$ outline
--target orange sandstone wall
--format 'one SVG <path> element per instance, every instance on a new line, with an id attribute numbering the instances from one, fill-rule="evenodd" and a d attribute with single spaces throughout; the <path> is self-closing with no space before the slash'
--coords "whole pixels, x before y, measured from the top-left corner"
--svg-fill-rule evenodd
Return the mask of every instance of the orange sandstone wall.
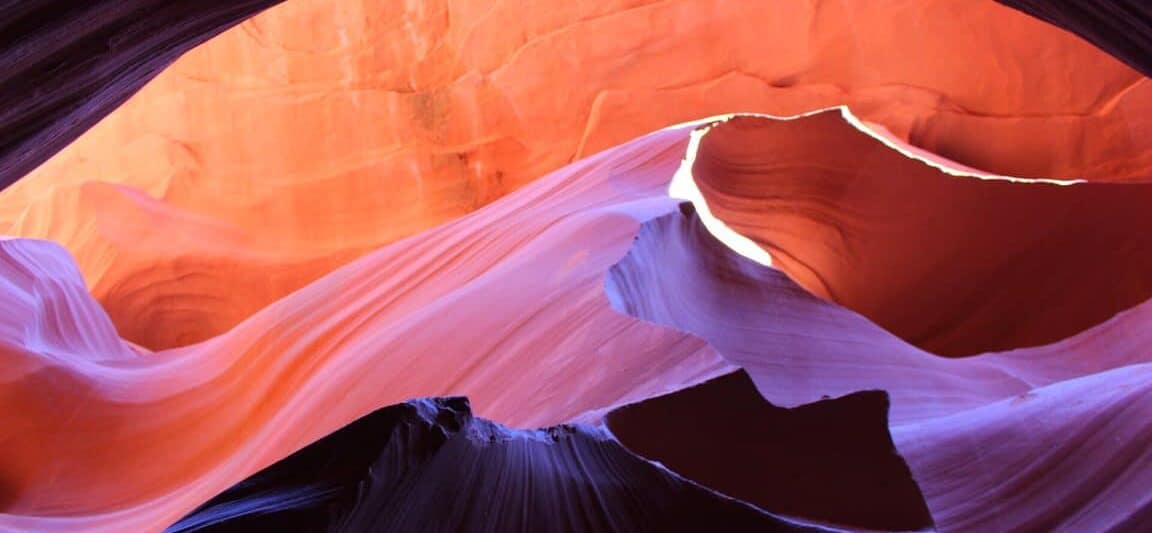
<path id="1" fill-rule="evenodd" d="M 274 8 L 189 53 L 117 111 L 0 197 L 0 232 L 57 240 L 76 257 L 87 282 L 125 337 L 153 349 L 181 345 L 217 335 L 270 303 L 369 250 L 463 215 L 563 165 L 662 126 L 714 114 L 738 111 L 792 114 L 846 102 L 863 119 L 883 125 L 904 140 L 965 164 L 1001 174 L 1123 180 L 1144 177 L 1152 165 L 1152 89 L 1138 73 L 1070 34 L 990 1 L 948 0 L 822 2 L 727 0 L 553 2 L 476 1 L 296 0 Z"/>

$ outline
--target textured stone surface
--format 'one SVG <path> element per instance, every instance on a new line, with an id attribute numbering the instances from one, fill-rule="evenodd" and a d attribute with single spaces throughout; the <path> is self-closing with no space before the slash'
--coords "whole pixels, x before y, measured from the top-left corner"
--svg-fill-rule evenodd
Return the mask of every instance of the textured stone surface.
<path id="1" fill-rule="evenodd" d="M 412 531 L 654 532 L 720 529 L 736 532 L 814 532 L 830 530 L 805 526 L 773 516 L 700 487 L 630 453 L 602 429 L 580 425 L 564 425 L 535 430 L 514 430 L 473 416 L 465 398 L 420 399 L 376 411 L 267 468 L 220 495 L 170 528 L 168 532 L 205 531 Z"/>
<path id="2" fill-rule="evenodd" d="M 120 341 L 106 315 L 86 293 L 82 279 L 64 250 L 53 243 L 22 239 L 3 241 L 5 296 L 25 306 L 0 315 L 0 405 L 9 406 L 1 467 L 6 495 L 0 529 L 67 530 L 105 528 L 153 529 L 169 524 L 237 480 L 381 406 L 429 395 L 467 394 L 479 415 L 517 428 L 596 420 L 605 410 L 711 378 L 734 368 L 698 339 L 613 312 L 602 288 L 605 271 L 625 254 L 641 221 L 674 210 L 677 203 L 666 196 L 667 182 L 682 160 L 690 128 L 659 132 L 558 171 L 484 209 L 446 225 L 383 248 L 345 266 L 251 316 L 225 334 L 204 343 L 151 353 Z"/>
<path id="3" fill-rule="evenodd" d="M 1146 413 L 1142 377 L 1148 362 L 1148 301 L 1054 344 L 951 360 L 924 351 L 846 308 L 810 293 L 782 272 L 739 256 L 705 231 L 693 212 L 665 194 L 671 178 L 684 163 L 693 125 L 654 133 L 562 169 L 468 216 L 366 255 L 262 310 L 210 342 L 151 353 L 119 339 L 109 319 L 87 293 L 78 271 L 62 248 L 40 240 L 3 240 L 3 289 L 15 312 L 0 315 L 1 405 L 9 406 L 2 463 L 4 499 L 0 528 L 44 530 L 164 527 L 241 479 L 383 405 L 429 395 L 468 394 L 482 416 L 521 428 L 594 421 L 613 408 L 687 387 L 742 366 L 764 398 L 785 408 L 873 388 L 889 391 L 893 440 L 910 467 L 937 525 L 984 531 L 999 524 L 1089 527 L 1138 522 L 1148 506 L 1141 494 L 1147 426 L 1133 423 L 1117 434 L 1104 474 L 1077 484 L 1095 456 L 1065 462 L 1075 440 L 1046 456 L 1056 435 L 1096 440 L 1086 422 Z M 1020 212 L 1045 203 L 1047 183 L 983 181 L 973 176 L 948 175 L 948 179 L 1021 188 Z M 743 146 L 736 133 L 748 121 L 776 124 L 778 119 L 748 118 L 716 125 L 714 150 Z M 1067 406 L 1068 417 L 1049 422 L 1041 412 L 1014 407 L 1036 395 Z M 1033 458 L 1044 461 L 1030 485 L 1013 488 L 1012 467 Z M 1026 511 L 1003 520 L 1011 489 L 1038 493 Z M 1087 387 L 1114 387 L 1114 393 L 1086 403 L 1070 400 Z M 822 131 L 826 114 L 787 122 Z M 1144 184 L 1106 184 L 1104 191 L 1138 191 Z M 1035 440 L 1020 440 L 1029 424 L 1044 425 Z M 948 474 L 953 468 L 972 470 L 959 480 Z M 979 435 L 960 447 L 956 435 Z M 979 450 L 994 443 L 1002 447 L 985 456 Z M 948 161 L 932 161 L 956 172 Z"/>
<path id="4" fill-rule="evenodd" d="M 186 55 L 118 111 L 0 197 L 0 233 L 56 240 L 71 250 L 94 293 L 127 339 L 155 349 L 185 345 L 221 333 L 267 305 L 370 250 L 468 213 L 565 164 L 674 123 L 732 111 L 788 115 L 842 103 L 914 144 L 974 167 L 1009 175 L 1124 180 L 1148 175 L 1152 162 L 1152 88 L 1142 76 L 1074 36 L 990 1 L 942 0 L 833 2 L 697 0 L 564 2 L 344 0 L 294 0 L 256 17 Z"/>
<path id="5" fill-rule="evenodd" d="M 344 506 L 348 530 L 392 520 L 408 528 L 542 527 L 538 515 L 575 529 L 627 528 L 672 502 L 718 510 L 717 520 L 775 520 L 750 506 L 856 527 L 935 524 L 944 531 L 1138 531 L 1152 516 L 1149 494 L 1150 228 L 1152 94 L 1146 78 L 1073 35 L 986 0 L 768 2 L 712 0 L 541 2 L 298 0 L 268 11 L 186 55 L 124 105 L 0 196 L 0 268 L 0 531 L 159 531 L 228 490 L 184 525 L 271 509 L 292 512 L 322 500 Z M 0 118 L 0 177 L 10 181 L 64 144 L 184 49 L 264 4 L 95 2 L 52 11 L 48 2 L 0 2 Z M 776 456 L 740 462 L 753 430 L 646 443 L 617 429 L 638 451 L 744 502 L 726 500 L 628 453 L 594 425 L 610 412 L 624 413 L 691 400 L 681 419 L 643 418 L 654 435 L 692 421 L 724 423 L 719 413 L 829 414 L 826 422 L 790 432 L 800 442 L 870 442 L 872 471 L 820 459 L 817 446 L 777 446 L 812 477 L 765 493 L 746 477 Z M 360 449 L 324 437 L 382 407 L 424 396 L 472 397 L 481 422 L 454 400 L 414 402 L 408 408 L 437 414 L 428 434 L 445 442 L 430 458 L 404 446 Z M 1102 2 L 1021 3 L 1141 68 L 1146 10 L 1124 19 Z M 351 461 L 322 475 L 276 462 L 303 448 Z M 725 112 L 809 113 L 836 103 L 851 106 L 792 118 L 747 116 L 646 133 L 674 122 Z M 752 382 L 704 401 L 690 387 L 741 368 Z M 501 518 L 490 522 L 479 507 L 429 514 L 425 501 L 484 499 Z M 893 493 L 873 489 L 875 516 L 851 508 L 852 495 L 880 481 L 899 482 Z M 703 190 L 693 209 L 668 197 L 672 178 Z M 844 480 L 837 506 L 819 501 L 818 484 L 840 473 Z M 878 388 L 890 397 L 889 433 L 881 434 L 878 403 L 862 407 Z M 717 457 L 678 457 L 669 444 L 701 447 Z M 525 475 L 524 492 L 502 492 L 512 470 Z M 263 496 L 245 492 L 269 479 L 284 489 Z M 373 457 L 391 466 L 363 474 Z M 1084 178 L 1074 183 L 1011 177 Z M 363 480 L 355 502 L 344 488 Z"/>
<path id="6" fill-rule="evenodd" d="M 949 360 L 923 351 L 856 313 L 811 294 L 780 271 L 740 256 L 706 233 L 691 208 L 646 222 L 630 254 L 610 272 L 606 287 L 615 306 L 627 313 L 703 337 L 728 360 L 746 369 L 763 396 L 776 405 L 795 406 L 869 389 L 885 389 L 892 397 L 890 427 L 897 451 L 907 462 L 937 526 L 943 531 L 1138 531 L 1152 509 L 1146 488 L 1149 477 L 1149 381 L 1152 303 L 1149 299 L 1091 328 L 1046 345 Z M 766 208 L 759 213 L 767 221 L 776 213 L 795 214 L 795 210 Z M 1031 191 L 1048 184 L 1008 183 Z M 843 241 L 819 240 L 834 250 Z M 1020 213 L 1027 213 L 1027 202 L 1016 205 Z M 743 191 L 751 196 L 759 190 L 754 186 Z"/>
<path id="7" fill-rule="evenodd" d="M 776 266 L 809 291 L 853 309 L 919 347 L 939 355 L 956 356 L 1046 344 L 1080 332 L 1152 297 L 1152 235 L 1147 206 L 1152 205 L 1152 184 L 1034 183 L 1004 180 L 978 171 L 971 177 L 954 175 L 929 153 L 924 161 L 909 157 L 884 143 L 898 141 L 867 135 L 836 112 L 830 111 L 794 120 L 772 121 L 739 117 L 703 136 L 692 172 L 713 214 L 766 249 Z"/>

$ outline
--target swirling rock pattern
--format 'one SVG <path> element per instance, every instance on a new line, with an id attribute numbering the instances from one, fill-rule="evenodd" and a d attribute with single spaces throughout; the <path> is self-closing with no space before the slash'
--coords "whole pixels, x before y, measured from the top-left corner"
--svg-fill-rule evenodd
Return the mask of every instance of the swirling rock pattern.
<path id="1" fill-rule="evenodd" d="M 13 409 L 2 465 L 8 497 L 0 528 L 60 530 L 165 526 L 237 480 L 377 408 L 423 395 L 468 394 L 482 416 L 522 428 L 596 420 L 603 411 L 720 375 L 734 369 L 701 340 L 613 312 L 603 289 L 603 273 L 625 254 L 641 221 L 672 211 L 678 203 L 664 194 L 670 177 L 681 163 L 691 127 L 659 132 L 567 167 L 476 213 L 361 258 L 250 317 L 231 331 L 204 343 L 148 353 L 119 340 L 105 314 L 83 292 L 83 283 L 63 248 L 41 241 L 7 240 L 13 267 L 5 274 L 32 277 L 29 308 L 52 309 L 48 329 L 35 326 L 36 314 L 0 314 L 0 330 L 13 332 L 0 352 L 6 372 L 3 390 L 28 408 Z M 107 342 L 53 340 L 59 348 L 19 334 L 32 330 L 52 340 L 66 332 Z M 58 324 L 84 325 L 64 331 Z"/>
<path id="2" fill-rule="evenodd" d="M 1145 361 L 1146 303 L 1056 344 L 949 360 L 917 348 L 853 311 L 810 293 L 779 270 L 744 259 L 707 233 L 694 214 L 663 193 L 689 145 L 690 126 L 661 131 L 563 169 L 472 215 L 363 257 L 250 318 L 224 336 L 181 349 L 149 353 L 118 339 L 61 248 L 41 241 L 6 240 L 6 280 L 30 312 L 5 315 L 5 393 L 16 413 L 5 460 L 6 528 L 47 530 L 169 523 L 235 480 L 383 404 L 430 393 L 462 392 L 475 396 L 486 415 L 524 427 L 598 418 L 603 412 L 744 367 L 765 399 L 788 407 L 874 388 L 890 392 L 892 437 L 921 488 L 930 514 L 941 530 L 1138 523 L 1146 505 L 1138 492 L 1144 426 L 1130 426 L 1117 442 L 1116 474 L 1071 494 L 1054 482 L 1043 502 L 1007 521 L 991 498 L 1005 473 L 995 466 L 965 477 L 967 492 L 953 492 L 955 460 L 973 460 L 988 443 L 1004 443 L 1005 462 L 1038 457 L 1028 447 L 1004 437 L 1033 416 L 1013 407 L 1022 400 L 1071 387 L 1081 380 L 1137 379 Z M 1115 402 L 1078 404 L 1077 417 L 1096 417 L 1125 405 L 1141 410 L 1140 386 Z M 719 122 L 705 136 L 740 145 L 723 131 L 741 131 L 743 121 Z M 1059 455 L 1043 460 L 1057 478 L 1082 467 L 1062 462 Z M 1037 193 L 1035 201 L 1044 201 L 1047 184 L 1003 182 Z M 956 446 L 956 422 L 972 419 L 960 434 L 985 436 Z M 666 330 L 614 313 L 610 306 L 678 330 Z M 817 126 L 833 113 L 790 120 Z M 1099 186 L 1126 190 L 1140 185 Z M 67 499 L 83 489 L 84 500 Z M 133 442 L 134 454 L 119 452 Z"/>
<path id="3" fill-rule="evenodd" d="M 810 292 L 846 305 L 923 349 L 942 355 L 967 355 L 1049 343 L 1070 336 L 1152 297 L 1152 240 L 1146 207 L 1152 203 L 1152 184 L 1027 184 L 977 172 L 978 179 L 962 177 L 892 149 L 879 138 L 867 135 L 832 110 L 792 120 L 775 121 L 738 117 L 702 137 L 692 173 L 713 214 L 766 249 L 776 265 Z"/>
<path id="4" fill-rule="evenodd" d="M 708 234 L 691 208 L 647 222 L 628 256 L 611 270 L 605 286 L 615 306 L 633 315 L 701 336 L 730 360 L 747 370 L 764 398 L 789 407 L 860 390 L 884 389 L 892 396 L 891 432 L 898 451 L 908 462 L 937 526 L 943 531 L 1138 531 L 1151 510 L 1146 489 L 1148 449 L 1147 401 L 1149 354 L 1145 348 L 1152 301 L 1147 301 L 1057 343 L 948 360 L 915 347 L 858 314 L 809 293 L 782 272 L 741 257 Z M 1043 202 L 1045 184 L 1004 183 L 1038 192 L 1030 198 Z M 769 179 L 743 190 L 750 196 L 773 189 Z M 826 206 L 811 195 L 796 195 L 801 199 Z M 1140 417 L 1140 422 L 1121 423 L 1130 416 Z M 770 194 L 764 197 L 779 200 L 787 195 Z M 771 208 L 759 214 L 771 220 Z"/>
<path id="5" fill-rule="evenodd" d="M 781 528 L 830 527 L 959 531 L 1136 531 L 1149 525 L 1149 376 L 1151 329 L 1152 89 L 1142 75 L 1073 35 L 990 1 L 737 2 L 704 0 L 604 0 L 523 7 L 522 2 L 295 0 L 222 34 L 177 62 L 113 114 L 0 194 L 0 290 L 0 531 L 155 531 L 163 528 L 508 529 Z M 260 3 L 90 3 L 60 11 L 32 2 L 1 3 L 0 94 L 5 96 L 0 176 L 16 178 L 84 129 L 190 45 L 259 9 Z M 1124 21 L 1113 12 L 1030 1 L 1029 6 L 1142 69 L 1143 10 L 1124 35 L 1102 30 Z M 427 501 L 485 501 L 444 512 Z M 795 481 L 754 479 L 799 470 L 811 476 Z M 744 111 L 663 129 L 673 121 Z M 765 445 L 737 454 L 735 441 Z M 715 432 L 684 435 L 689 423 Z M 744 429 L 720 412 L 741 413 Z M 144 32 L 158 20 L 183 22 Z"/>
<path id="6" fill-rule="evenodd" d="M 1152 167 L 1152 86 L 1138 73 L 1070 34 L 990 1 L 950 0 L 895 1 L 607 0 L 574 3 L 501 1 L 293 0 L 246 22 L 183 57 L 114 114 L 0 196 L 0 233 L 59 241 L 73 254 L 93 291 L 125 338 L 154 350 L 182 346 L 221 334 L 256 312 L 357 257 L 480 208 L 557 168 L 670 124 L 733 111 L 785 116 L 841 104 L 916 146 L 977 168 L 1008 175 L 1117 181 L 1143 178 Z"/>

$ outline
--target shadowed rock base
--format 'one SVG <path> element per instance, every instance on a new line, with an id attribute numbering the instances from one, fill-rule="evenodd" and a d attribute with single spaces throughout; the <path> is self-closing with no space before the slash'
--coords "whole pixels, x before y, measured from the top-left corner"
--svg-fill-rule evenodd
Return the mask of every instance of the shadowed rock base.
<path id="1" fill-rule="evenodd" d="M 631 454 L 602 430 L 583 425 L 563 425 L 540 430 L 514 430 L 473 416 L 467 398 L 456 397 L 416 400 L 378 410 L 273 465 L 224 492 L 171 527 L 168 532 L 211 531 L 409 531 L 432 532 L 484 531 L 585 532 L 616 531 L 752 531 L 761 532 L 824 531 L 783 520 L 698 486 Z"/>
<path id="2" fill-rule="evenodd" d="M 906 463 L 898 454 L 887 429 L 888 397 L 881 391 L 865 391 L 789 409 L 773 406 L 761 397 L 748 375 L 741 370 L 686 389 L 617 409 L 605 419 L 612 433 L 629 449 L 703 485 L 775 513 L 856 528 L 907 531 L 933 528 L 931 515 Z"/>

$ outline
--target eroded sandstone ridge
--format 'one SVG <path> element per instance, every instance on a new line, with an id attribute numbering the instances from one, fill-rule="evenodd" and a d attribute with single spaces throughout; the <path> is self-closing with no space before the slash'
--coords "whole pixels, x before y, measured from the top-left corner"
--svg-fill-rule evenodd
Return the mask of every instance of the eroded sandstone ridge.
<path id="1" fill-rule="evenodd" d="M 736 532 L 818 532 L 831 530 L 792 523 L 712 492 L 629 453 L 604 430 L 582 425 L 564 425 L 535 430 L 515 430 L 473 416 L 466 397 L 419 399 L 378 410 L 265 469 L 217 497 L 169 529 L 170 533 L 190 531 L 319 530 L 355 532 L 372 531 L 678 531 L 716 528 Z"/>
<path id="2" fill-rule="evenodd" d="M 1005 1 L 1060 28 L 989 0 L 859 1 L 598 0 L 589 2 L 290 0 L 186 50 L 274 2 L 180 2 L 0 3 L 0 179 L 0 291 L 0 531 L 151 531 L 274 527 L 313 530 L 737 530 L 1144 531 L 1151 522 L 1152 356 L 1152 90 L 1147 81 L 1147 7 L 1123 1 Z"/>
<path id="3" fill-rule="evenodd" d="M 1074 35 L 987 0 L 769 2 L 719 0 L 535 2 L 529 10 L 519 1 L 292 0 L 191 51 L 111 116 L 0 196 L 0 233 L 60 241 L 74 255 L 88 284 L 126 338 L 153 349 L 181 346 L 220 334 L 269 304 L 359 256 L 477 209 L 575 160 L 672 124 L 733 111 L 787 116 L 841 104 L 920 148 L 982 170 L 1006 175 L 1110 181 L 1142 179 L 1152 167 L 1152 88 L 1145 78 Z"/>

